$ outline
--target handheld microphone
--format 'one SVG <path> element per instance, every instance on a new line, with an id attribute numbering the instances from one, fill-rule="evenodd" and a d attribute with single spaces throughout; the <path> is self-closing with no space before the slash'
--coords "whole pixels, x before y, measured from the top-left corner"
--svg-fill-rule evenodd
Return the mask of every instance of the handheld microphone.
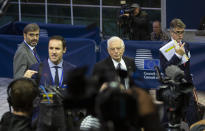
<path id="1" fill-rule="evenodd" d="M 165 72 L 166 76 L 167 76 L 173 80 L 177 82 L 183 81 L 181 82 L 187 82 L 184 78 L 185 76 L 184 71 L 182 71 L 179 67 L 175 65 L 170 65 L 172 66 L 168 66 L 165 70 Z"/>
<path id="2" fill-rule="evenodd" d="M 160 73 L 159 67 L 158 66 L 154 66 L 154 68 L 157 74 L 157 78 L 158 77 L 160 82 L 163 83 L 163 79 Z"/>

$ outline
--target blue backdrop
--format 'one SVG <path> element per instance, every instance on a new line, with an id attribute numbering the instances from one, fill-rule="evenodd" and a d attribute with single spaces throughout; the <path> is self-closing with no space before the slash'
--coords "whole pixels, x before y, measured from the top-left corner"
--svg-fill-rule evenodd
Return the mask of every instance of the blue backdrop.
<path id="1" fill-rule="evenodd" d="M 159 54 L 159 48 L 165 43 L 154 41 L 125 41 L 125 55 L 134 58 L 135 60 L 137 71 L 134 75 L 133 78 L 134 78 L 136 83 L 142 87 L 145 88 L 156 88 L 159 84 L 158 79 L 156 74 L 154 68 L 155 65 L 159 66 L 160 65 Z M 205 90 L 205 67 L 204 69 L 205 61 L 205 51 L 204 53 L 205 47 L 205 43 L 188 43 L 190 44 L 191 54 L 191 72 L 193 76 L 193 80 L 195 85 L 197 89 L 201 90 Z M 103 59 L 108 56 L 107 49 L 106 41 L 103 41 L 100 45 L 101 48 L 100 59 Z"/>
<path id="2" fill-rule="evenodd" d="M 86 26 L 75 25 L 63 24 L 54 24 L 36 23 L 39 25 L 40 29 L 40 36 L 45 36 L 49 37 L 55 35 L 60 35 L 66 38 L 83 38 L 95 40 L 95 41 L 98 45 L 100 41 L 99 29 L 98 27 L 94 25 Z M 23 30 L 26 25 L 30 23 L 26 22 L 9 22 L 9 23 L 4 25 L 0 27 L 0 34 L 14 35 L 18 35 L 23 36 Z"/>
<path id="3" fill-rule="evenodd" d="M 188 26 L 185 28 L 190 29 L 197 29 L 199 27 L 200 21 L 203 16 L 205 16 L 204 11 L 205 13 L 205 7 L 204 9 L 205 1 L 203 0 L 196 0 L 198 1 L 192 0 L 166 0 L 166 17 L 167 15 L 166 22 L 167 28 L 169 28 L 169 24 L 173 18 L 179 18 Z"/>
<path id="4" fill-rule="evenodd" d="M 96 44 L 94 40 L 86 39 L 66 39 L 67 43 L 67 51 L 64 55 L 64 60 L 68 61 L 78 66 L 88 66 L 89 68 L 88 74 L 90 73 L 91 69 L 96 62 L 96 57 L 95 48 Z M 0 35 L 0 54 L 1 64 L 0 77 L 8 77 L 12 78 L 13 74 L 13 58 L 18 45 L 20 43 L 23 41 L 23 37 L 22 36 Z M 41 59 L 41 60 L 49 58 L 48 57 L 48 37 L 43 37 L 39 39 L 39 43 L 37 47 L 37 51 Z"/>
<path id="5" fill-rule="evenodd" d="M 41 29 L 41 35 L 49 36 L 45 37 L 40 37 L 39 43 L 37 47 L 37 51 L 39 54 L 42 60 L 48 58 L 48 37 L 54 35 L 61 35 L 65 37 L 67 42 L 67 51 L 65 55 L 64 54 L 64 59 L 78 66 L 88 66 L 89 68 L 88 74 L 90 73 L 94 64 L 98 61 L 103 59 L 108 56 L 107 52 L 107 48 L 106 41 L 100 42 L 99 29 L 92 25 L 88 27 L 84 26 L 58 25 L 60 24 L 46 24 L 38 23 Z M 125 41 L 126 48 L 125 51 L 125 55 L 134 58 L 135 60 L 137 71 L 133 76 L 138 84 L 142 87 L 147 88 L 156 88 L 159 84 L 156 74 L 153 68 L 155 65 L 160 66 L 159 55 L 159 49 L 163 43 L 155 41 Z M 13 74 L 13 57 L 17 48 L 17 45 L 23 41 L 22 33 L 23 27 L 28 23 L 24 22 L 11 22 L 1 27 L 0 28 L 0 54 L 1 64 L 0 77 L 8 77 L 12 78 Z M 191 72 L 193 75 L 193 80 L 196 87 L 200 90 L 205 90 L 204 86 L 205 84 L 204 78 L 205 76 L 205 71 L 203 66 L 205 65 L 205 43 L 190 43 L 191 53 Z M 96 52 L 96 46 L 100 46 L 100 52 Z"/>

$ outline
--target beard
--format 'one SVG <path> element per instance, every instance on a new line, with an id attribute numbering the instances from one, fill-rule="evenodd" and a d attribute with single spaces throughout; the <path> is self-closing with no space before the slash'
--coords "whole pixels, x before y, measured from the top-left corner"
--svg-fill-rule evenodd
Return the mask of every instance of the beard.
<path id="1" fill-rule="evenodd" d="M 38 42 L 37 40 L 32 40 L 34 41 L 30 41 L 29 45 L 34 46 L 36 46 Z"/>

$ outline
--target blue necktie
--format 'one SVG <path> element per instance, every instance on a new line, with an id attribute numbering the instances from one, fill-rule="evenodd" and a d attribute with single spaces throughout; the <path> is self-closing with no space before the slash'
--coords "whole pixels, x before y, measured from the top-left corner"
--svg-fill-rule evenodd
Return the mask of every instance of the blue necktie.
<path id="1" fill-rule="evenodd" d="M 55 85 L 58 86 L 59 86 L 59 81 L 58 70 L 59 66 L 54 66 L 55 70 L 56 68 L 55 77 Z"/>

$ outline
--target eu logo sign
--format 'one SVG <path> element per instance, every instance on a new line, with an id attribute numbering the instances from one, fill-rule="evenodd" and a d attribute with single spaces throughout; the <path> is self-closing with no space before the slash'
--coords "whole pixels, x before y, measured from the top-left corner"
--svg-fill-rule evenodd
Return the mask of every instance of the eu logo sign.
<path id="1" fill-rule="evenodd" d="M 144 59 L 144 70 L 155 70 L 154 67 L 156 66 L 160 67 L 160 60 L 158 59 Z"/>

